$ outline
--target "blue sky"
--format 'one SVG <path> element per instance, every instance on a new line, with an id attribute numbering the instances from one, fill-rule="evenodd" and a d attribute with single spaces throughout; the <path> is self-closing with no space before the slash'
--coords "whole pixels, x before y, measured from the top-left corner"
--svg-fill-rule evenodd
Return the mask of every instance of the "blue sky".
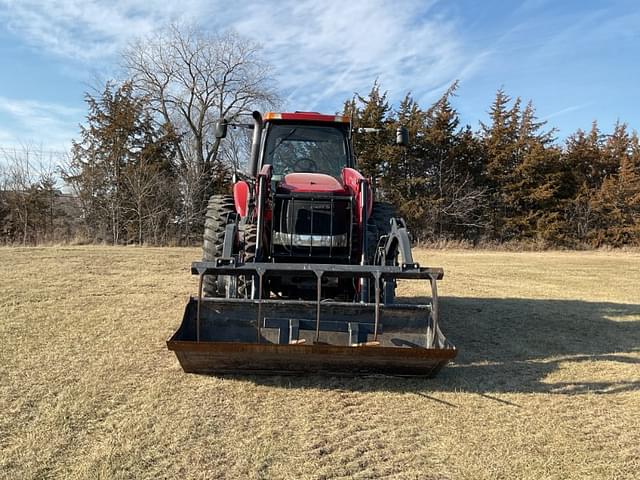
<path id="1" fill-rule="evenodd" d="M 84 92 L 106 79 L 121 76 L 117 53 L 132 39 L 174 21 L 199 23 L 213 30 L 233 29 L 262 43 L 264 56 L 274 66 L 273 75 L 280 87 L 284 110 L 337 111 L 353 92 L 367 93 L 376 77 L 394 103 L 408 91 L 425 107 L 439 96 L 455 78 L 461 81 L 455 103 L 463 121 L 476 129 L 483 119 L 499 86 L 511 95 L 533 100 L 539 118 L 558 128 L 560 139 L 579 128 L 587 129 L 596 118 L 604 131 L 610 131 L 618 118 L 640 129 L 640 1 L 577 1 L 470 1 L 286 0 L 276 1 L 162 0 L 62 1 L 0 0 L 0 148 L 32 143 L 48 150 L 65 150 L 78 134 L 78 124 L 85 120 Z"/>

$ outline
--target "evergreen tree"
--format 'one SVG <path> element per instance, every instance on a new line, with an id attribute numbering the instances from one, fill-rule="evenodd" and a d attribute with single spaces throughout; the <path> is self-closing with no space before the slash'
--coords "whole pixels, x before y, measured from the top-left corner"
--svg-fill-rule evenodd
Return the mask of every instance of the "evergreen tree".
<path id="1" fill-rule="evenodd" d="M 498 90 L 489 111 L 490 122 L 481 124 L 479 133 L 474 133 L 470 127 L 460 128 L 460 119 L 451 101 L 457 86 L 456 82 L 426 111 L 408 94 L 395 112 L 391 112 L 387 99 L 376 82 L 367 98 L 357 96 L 345 103 L 345 113 L 353 115 L 355 127 L 378 127 L 380 134 L 356 135 L 355 143 L 361 171 L 377 179 L 378 195 L 396 204 L 418 238 L 443 238 L 488 239 L 500 242 L 528 240 L 547 246 L 604 245 L 639 244 L 640 198 L 639 148 L 637 133 L 629 134 L 626 125 L 617 123 L 611 135 L 603 135 L 595 122 L 589 132 L 579 130 L 568 137 L 562 149 L 556 142 L 555 131 L 537 119 L 532 101 L 523 106 L 519 98 L 511 99 L 502 88 Z M 410 146 L 404 150 L 391 145 L 397 125 L 404 125 L 409 130 Z"/>
<path id="2" fill-rule="evenodd" d="M 383 194 L 386 200 L 398 206 L 399 214 L 413 225 L 413 230 L 416 234 L 422 229 L 425 217 L 425 203 L 420 201 L 429 193 L 429 180 L 427 172 L 424 136 L 422 132 L 424 125 L 424 114 L 412 97 L 408 93 L 402 101 L 397 112 L 397 121 L 388 126 L 394 131 L 400 124 L 408 129 L 409 145 L 405 147 L 400 147 L 387 145 L 382 148 L 386 156 L 386 174 L 379 181 L 380 188 L 378 192 Z"/>
<path id="3" fill-rule="evenodd" d="M 472 232 L 477 234 L 479 228 L 483 226 L 482 215 L 486 191 L 475 184 L 478 160 L 472 156 L 477 150 L 470 152 L 465 149 L 473 146 L 459 127 L 460 122 L 457 112 L 451 103 L 451 98 L 455 93 L 459 82 L 454 82 L 425 114 L 426 120 L 423 134 L 426 145 L 425 152 L 428 162 L 426 173 L 431 177 L 431 187 L 429 193 L 430 222 L 433 226 L 432 234 L 439 237 L 457 235 L 468 238 Z M 467 136 L 470 129 L 466 128 Z"/>
<path id="4" fill-rule="evenodd" d="M 509 219 L 514 217 L 513 205 L 509 200 L 508 190 L 504 188 L 513 182 L 512 176 L 516 163 L 516 155 L 518 146 L 520 101 L 518 97 L 509 110 L 508 106 L 512 99 L 502 89 L 498 89 L 490 111 L 491 123 L 487 125 L 481 122 L 481 136 L 484 146 L 486 158 L 484 184 L 488 189 L 490 197 L 489 206 L 490 227 L 489 236 L 495 238 L 500 241 L 509 240 L 517 235 L 510 224 Z"/>
<path id="5" fill-rule="evenodd" d="M 515 154 L 515 164 L 510 183 L 505 184 L 503 198 L 512 205 L 512 217 L 506 220 L 507 228 L 521 239 L 530 239 L 549 244 L 561 242 L 563 238 L 563 232 L 566 228 L 562 220 L 563 205 L 572 193 L 563 187 L 567 176 L 567 169 L 561 157 L 561 151 L 553 145 L 555 130 L 545 131 L 546 122 L 538 122 L 532 102 L 528 103 L 520 115 Z"/>
<path id="6" fill-rule="evenodd" d="M 508 180 L 515 165 L 515 154 L 519 134 L 518 127 L 520 98 L 516 99 L 511 109 L 507 108 L 512 99 L 500 88 L 489 111 L 491 121 L 489 125 L 481 123 L 481 135 L 485 147 L 487 161 L 485 170 L 487 184 L 495 190 L 504 180 Z"/>
<path id="7" fill-rule="evenodd" d="M 135 96 L 131 84 L 125 83 L 118 87 L 109 82 L 98 99 L 88 94 L 85 98 L 89 108 L 86 126 L 81 126 L 81 140 L 73 142 L 71 163 L 64 179 L 75 188 L 83 208 L 84 218 L 90 237 L 108 240 L 115 244 L 126 241 L 132 214 L 131 205 L 134 186 L 130 180 L 135 170 L 152 165 L 159 172 L 168 172 L 174 139 L 156 129 L 149 115 L 144 112 L 145 100 Z M 149 197 L 156 195 L 157 191 L 149 191 L 145 194 Z M 172 181 L 168 174 L 164 180 Z M 138 234 L 133 237 L 142 238 Z"/>
<path id="8" fill-rule="evenodd" d="M 565 184 L 570 193 L 571 200 L 566 205 L 564 216 L 568 229 L 567 235 L 579 244 L 588 242 L 595 220 L 594 205 L 595 194 L 599 189 L 603 180 L 601 164 L 602 160 L 603 136 L 598 127 L 594 121 L 589 133 L 579 130 L 567 138 L 563 157 L 567 168 L 571 172 Z"/>
<path id="9" fill-rule="evenodd" d="M 626 125 L 618 122 L 615 127 L 613 134 L 607 137 L 602 149 L 603 153 L 599 173 L 604 176 L 599 189 L 594 195 L 593 202 L 595 222 L 589 236 L 592 246 L 612 245 L 613 246 L 636 245 L 640 244 L 640 159 L 637 133 L 628 134 Z"/>
<path id="10" fill-rule="evenodd" d="M 353 100 L 345 105 L 345 115 L 351 116 L 355 132 L 354 137 L 354 148 L 357 158 L 358 168 L 364 176 L 373 178 L 375 182 L 386 174 L 386 151 L 393 138 L 388 125 L 390 119 L 389 115 L 391 110 L 387 98 L 387 92 L 381 93 L 377 80 L 373 85 L 371 90 L 366 98 L 359 95 Z M 363 133 L 358 133 L 359 128 L 368 128 L 380 130 L 376 133 L 371 132 Z"/>
<path id="11" fill-rule="evenodd" d="M 492 121 L 490 125 L 481 125 L 487 161 L 485 175 L 486 184 L 490 191 L 490 214 L 492 229 L 490 234 L 500 241 L 531 239 L 548 241 L 559 238 L 563 227 L 557 223 L 561 220 L 560 205 L 567 194 L 560 186 L 566 172 L 560 157 L 560 153 L 554 146 L 554 130 L 545 131 L 546 122 L 537 121 L 533 104 L 529 101 L 523 110 L 520 99 L 516 98 L 512 106 L 508 107 L 510 99 L 502 90 L 498 90 L 490 112 Z"/>

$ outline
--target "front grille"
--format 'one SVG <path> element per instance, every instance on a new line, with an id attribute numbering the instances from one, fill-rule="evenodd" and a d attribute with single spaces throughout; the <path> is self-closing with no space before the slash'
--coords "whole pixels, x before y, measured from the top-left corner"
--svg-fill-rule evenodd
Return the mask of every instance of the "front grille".
<path id="1" fill-rule="evenodd" d="M 349 254 L 350 248 L 350 243 L 352 223 L 352 201 L 350 197 L 337 197 L 333 196 L 315 197 L 286 194 L 276 194 L 275 199 L 275 205 L 273 219 L 272 242 L 275 255 L 287 255 L 291 256 L 302 255 L 319 255 L 328 256 Z"/>

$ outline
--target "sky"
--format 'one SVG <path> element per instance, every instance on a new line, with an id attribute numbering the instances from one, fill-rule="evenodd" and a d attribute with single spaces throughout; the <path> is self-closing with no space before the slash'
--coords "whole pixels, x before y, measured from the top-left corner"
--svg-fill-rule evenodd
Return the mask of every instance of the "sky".
<path id="1" fill-rule="evenodd" d="M 588 130 L 595 119 L 607 133 L 618 120 L 628 123 L 631 129 L 640 129 L 640 3 L 636 0 L 591 1 L 587 0 L 544 1 L 454 0 L 444 1 L 320 0 L 224 0 L 144 0 L 0 0 L 0 148 L 13 148 L 30 143 L 46 151 L 61 152 L 68 149 L 87 113 L 83 95 L 108 78 L 122 78 L 118 52 L 129 42 L 173 22 L 194 23 L 212 31 L 233 30 L 262 44 L 262 56 L 273 66 L 273 78 L 283 100 L 283 111 L 306 110 L 334 113 L 356 92 L 366 95 L 376 78 L 394 106 L 409 91 L 423 108 L 437 99 L 456 78 L 461 82 L 453 102 L 463 122 L 477 130 L 480 121 L 487 121 L 489 107 L 499 87 L 511 96 L 533 101 L 538 117 L 557 129 L 561 140 L 579 128 Z"/>

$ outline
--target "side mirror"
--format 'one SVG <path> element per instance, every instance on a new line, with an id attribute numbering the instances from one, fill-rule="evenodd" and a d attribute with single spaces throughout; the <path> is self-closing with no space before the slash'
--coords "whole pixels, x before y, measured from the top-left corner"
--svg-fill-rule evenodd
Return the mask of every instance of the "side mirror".
<path id="1" fill-rule="evenodd" d="M 407 128 L 403 126 L 399 126 L 396 131 L 396 145 L 403 146 L 408 146 L 409 144 L 409 136 Z"/>
<path id="2" fill-rule="evenodd" d="M 222 118 L 215 122 L 214 133 L 215 133 L 215 137 L 219 139 L 225 138 L 227 134 L 227 128 L 228 124 L 226 119 Z"/>

